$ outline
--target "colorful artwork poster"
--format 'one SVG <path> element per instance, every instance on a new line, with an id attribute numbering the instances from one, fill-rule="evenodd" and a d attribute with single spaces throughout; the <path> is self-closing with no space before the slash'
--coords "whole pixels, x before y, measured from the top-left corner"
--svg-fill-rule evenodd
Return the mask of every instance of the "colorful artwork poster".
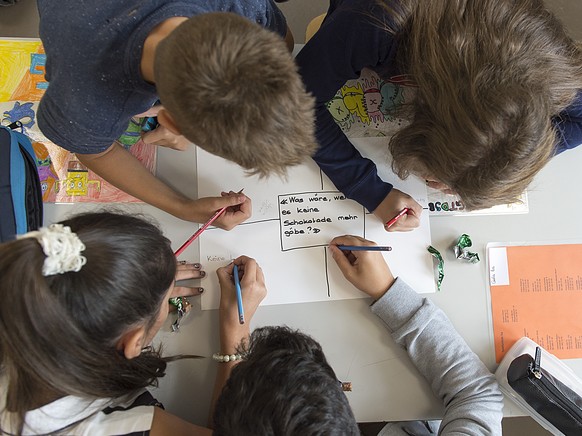
<path id="1" fill-rule="evenodd" d="M 43 202 L 140 202 L 137 199 L 117 189 L 87 168 L 71 153 L 61 148 L 47 139 L 39 129 L 36 120 L 38 105 L 49 84 L 44 79 L 46 58 L 41 42 L 37 39 L 0 39 L 0 109 L 0 121 L 2 125 L 7 126 L 17 121 L 21 123 L 23 132 L 31 139 L 37 160 L 37 166 L 43 192 Z M 155 146 L 145 144 L 140 139 L 140 120 L 131 120 L 127 130 L 117 142 L 123 146 L 143 164 L 150 172 L 154 173 L 156 164 L 156 151 Z"/>

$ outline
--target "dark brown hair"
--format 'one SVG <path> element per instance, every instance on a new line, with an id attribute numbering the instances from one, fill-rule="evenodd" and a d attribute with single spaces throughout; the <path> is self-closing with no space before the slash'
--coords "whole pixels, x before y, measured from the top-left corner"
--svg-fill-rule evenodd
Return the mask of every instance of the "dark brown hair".
<path id="1" fill-rule="evenodd" d="M 245 358 L 235 366 L 216 403 L 213 418 L 214 435 L 261 436 L 297 435 L 307 436 L 324 435 L 360 435 L 359 431 L 349 403 L 333 370 L 327 361 L 319 343 L 309 336 L 283 326 L 258 328 L 252 332 L 247 348 L 245 343 L 240 351 L 246 354 Z"/>
<path id="2" fill-rule="evenodd" d="M 41 246 L 35 239 L 25 238 L 0 245 L 0 368 L 8 378 L 7 410 L 15 413 L 19 421 L 15 428 L 21 428 L 25 412 L 39 406 L 45 396 L 77 395 L 86 398 L 116 398 L 157 382 L 157 378 L 164 375 L 166 364 L 157 351 L 147 350 L 129 361 L 116 347 L 118 341 L 129 328 L 143 326 L 150 328 L 156 321 L 162 300 L 175 277 L 176 262 L 169 242 L 155 226 L 137 217 L 103 212 L 80 215 L 61 223 L 76 233 L 86 247 L 82 253 L 88 262 L 78 271 L 44 277 L 41 272 L 45 257 Z"/>
<path id="3" fill-rule="evenodd" d="M 550 120 L 569 105 L 582 87 L 582 53 L 572 39 L 567 36 L 561 23 L 544 6 L 542 0 L 436 0 L 432 1 L 402 0 L 397 8 L 390 2 L 382 2 L 395 20 L 388 29 L 398 40 L 398 62 L 402 70 L 410 74 L 418 87 L 410 108 L 411 123 L 396 133 L 390 142 L 394 170 L 402 179 L 412 173 L 432 176 L 458 193 L 468 208 L 482 208 L 515 200 L 552 156 L 558 140 L 556 130 Z"/>
<path id="4" fill-rule="evenodd" d="M 307 94 L 294 62 L 282 38 L 243 17 L 230 13 L 209 13 L 193 17 L 184 22 L 158 45 L 155 60 L 155 76 L 156 86 L 162 103 L 175 120 L 182 134 L 194 143 L 209 152 L 235 162 L 253 174 L 264 176 L 273 173 L 284 175 L 288 166 L 300 164 L 316 150 L 314 134 L 314 99 Z"/>

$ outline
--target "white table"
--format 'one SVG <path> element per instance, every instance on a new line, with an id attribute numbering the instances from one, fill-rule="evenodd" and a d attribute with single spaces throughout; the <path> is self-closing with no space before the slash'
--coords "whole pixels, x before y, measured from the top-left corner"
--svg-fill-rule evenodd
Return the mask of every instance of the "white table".
<path id="1" fill-rule="evenodd" d="M 582 157 L 582 147 L 554 158 L 535 179 L 529 190 L 529 214 L 519 215 L 455 217 L 431 217 L 432 243 L 445 256 L 445 277 L 441 292 L 427 295 L 444 310 L 467 342 L 491 370 L 495 369 L 494 355 L 490 341 L 487 296 L 488 288 L 485 261 L 485 247 L 488 242 L 563 240 L 582 238 L 582 206 L 579 188 L 582 184 L 582 172 L 579 168 Z M 347 394 L 358 421 L 399 420 L 438 417 L 442 412 L 439 402 L 432 394 L 428 385 L 412 365 L 405 352 L 395 345 L 377 318 L 368 311 L 369 301 L 364 299 L 329 302 L 261 307 L 252 322 L 252 327 L 283 324 L 299 329 L 313 336 L 320 342 L 339 379 L 353 382 L 353 391 Z M 160 386 L 154 393 L 165 405 L 168 410 L 198 424 L 206 424 L 216 365 L 211 359 L 187 360 L 169 364 L 167 375 L 161 379 Z M 218 326 L 217 311 L 200 311 L 198 301 L 194 299 L 194 309 L 183 322 L 179 333 L 170 333 L 171 316 L 156 339 L 164 343 L 165 354 L 191 353 L 209 357 L 218 350 Z M 45 224 L 59 220 L 72 213 L 106 207 L 127 208 L 152 215 L 157 219 L 176 248 L 193 233 L 196 227 L 146 205 L 114 205 L 92 204 L 60 205 L 48 204 L 45 209 Z M 158 155 L 158 176 L 188 195 L 196 197 L 195 153 L 193 147 L 184 153 L 160 148 Z M 457 261 L 449 248 L 462 233 L 469 234 L 483 261 L 476 265 Z M 198 247 L 194 243 L 181 258 L 197 260 Z M 507 402 L 505 416 L 524 415 L 520 410 Z M 582 374 L 582 359 L 566 361 L 578 374 Z"/>

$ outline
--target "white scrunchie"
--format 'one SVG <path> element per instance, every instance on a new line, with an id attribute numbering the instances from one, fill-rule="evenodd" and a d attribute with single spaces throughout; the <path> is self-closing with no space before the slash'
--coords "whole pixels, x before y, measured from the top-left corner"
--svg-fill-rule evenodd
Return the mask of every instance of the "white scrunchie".
<path id="1" fill-rule="evenodd" d="M 49 226 L 40 228 L 38 231 L 32 231 L 18 237 L 20 238 L 35 238 L 41 246 L 46 257 L 43 265 L 42 272 L 43 276 L 48 276 L 70 272 L 78 272 L 87 260 L 81 253 L 86 247 L 75 233 L 71 232 L 70 227 L 59 224 L 53 224 Z"/>

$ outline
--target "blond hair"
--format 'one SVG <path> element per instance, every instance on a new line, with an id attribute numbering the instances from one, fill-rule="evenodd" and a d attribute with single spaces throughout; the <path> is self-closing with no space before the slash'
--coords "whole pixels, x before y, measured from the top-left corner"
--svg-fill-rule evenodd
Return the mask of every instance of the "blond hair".
<path id="1" fill-rule="evenodd" d="M 264 176 L 274 173 L 284 175 L 287 167 L 301 163 L 315 152 L 317 145 L 314 135 L 314 99 L 306 92 L 296 66 L 282 38 L 243 17 L 230 13 L 209 13 L 193 17 L 180 25 L 166 38 L 161 41 L 156 51 L 155 68 L 156 86 L 162 103 L 175 120 L 182 134 L 191 141 L 209 152 L 235 162 L 253 174 Z"/>
<path id="2" fill-rule="evenodd" d="M 395 172 L 403 178 L 412 173 L 432 176 L 458 193 L 469 209 L 482 208 L 515 200 L 552 156 L 558 140 L 557 131 L 550 120 L 571 104 L 582 84 L 582 53 L 574 41 L 567 36 L 561 23 L 544 6 L 542 0 L 436 0 L 428 2 L 416 0 L 403 0 L 398 9 L 384 5 L 394 18 L 395 25 L 387 31 L 397 34 L 399 41 L 398 63 L 403 70 L 411 75 L 418 86 L 416 96 L 409 109 L 411 123 L 392 137 L 390 144 Z"/>

